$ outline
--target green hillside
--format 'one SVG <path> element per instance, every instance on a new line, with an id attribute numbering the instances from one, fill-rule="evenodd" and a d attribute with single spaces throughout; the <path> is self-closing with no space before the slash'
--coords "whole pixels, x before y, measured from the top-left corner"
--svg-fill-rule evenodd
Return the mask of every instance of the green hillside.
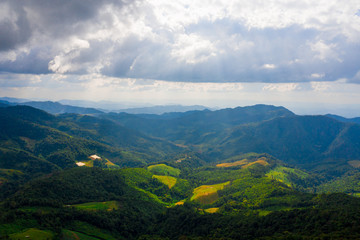
<path id="1" fill-rule="evenodd" d="M 152 165 L 148 167 L 148 170 L 154 174 L 166 176 L 171 176 L 178 177 L 181 171 L 178 169 L 168 166 L 165 164 L 155 164 L 157 165 Z"/>

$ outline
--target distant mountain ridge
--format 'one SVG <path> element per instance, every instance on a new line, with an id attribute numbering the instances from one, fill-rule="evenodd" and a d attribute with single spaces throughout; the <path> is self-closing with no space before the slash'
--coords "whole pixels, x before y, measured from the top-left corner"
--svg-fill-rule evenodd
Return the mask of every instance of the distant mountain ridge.
<path id="1" fill-rule="evenodd" d="M 166 113 L 184 112 L 191 111 L 199 111 L 203 110 L 208 109 L 207 107 L 199 105 L 186 106 L 180 105 L 160 105 L 156 106 L 148 107 L 134 108 L 130 108 L 117 110 L 116 112 L 123 112 L 131 114 L 153 114 L 160 115 Z"/>
<path id="2" fill-rule="evenodd" d="M 331 118 L 335 119 L 342 122 L 348 122 L 360 124 L 360 117 L 351 118 L 347 118 L 337 115 L 331 114 L 327 114 L 325 115 Z"/>
<path id="3" fill-rule="evenodd" d="M 103 113 L 102 111 L 92 108 L 86 108 L 73 106 L 67 105 L 62 105 L 61 103 L 48 101 L 41 102 L 39 101 L 34 101 L 30 102 L 23 102 L 19 104 L 29 106 L 43 110 L 52 114 L 72 113 L 83 114 L 98 114 Z"/>

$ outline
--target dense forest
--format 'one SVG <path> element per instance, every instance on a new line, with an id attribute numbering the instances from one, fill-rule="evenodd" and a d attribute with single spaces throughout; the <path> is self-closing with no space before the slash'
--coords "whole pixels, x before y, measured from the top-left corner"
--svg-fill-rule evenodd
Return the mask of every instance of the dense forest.
<path id="1" fill-rule="evenodd" d="M 359 183 L 360 127 L 357 123 L 341 121 L 331 116 L 297 116 L 285 108 L 263 105 L 214 111 L 209 110 L 157 115 L 93 112 L 84 114 L 68 113 L 53 115 L 29 106 L 11 106 L 4 104 L 0 109 L 0 239 L 337 239 L 360 239 L 360 192 Z"/>

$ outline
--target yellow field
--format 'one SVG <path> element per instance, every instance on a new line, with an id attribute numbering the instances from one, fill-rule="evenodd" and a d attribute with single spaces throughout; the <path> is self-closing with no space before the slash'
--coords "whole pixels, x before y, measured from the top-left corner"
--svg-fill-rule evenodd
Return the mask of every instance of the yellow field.
<path id="1" fill-rule="evenodd" d="M 195 200 L 203 204 L 210 204 L 216 201 L 218 198 L 219 197 L 217 192 L 218 190 L 222 190 L 226 185 L 230 184 L 230 181 L 224 183 L 212 185 L 203 185 L 199 187 L 194 189 L 193 194 L 193 195 L 190 200 L 192 201 Z"/>
<path id="2" fill-rule="evenodd" d="M 215 213 L 220 209 L 218 208 L 207 208 L 209 209 L 204 209 L 205 212 L 210 213 Z"/>
<path id="3" fill-rule="evenodd" d="M 168 186 L 170 190 L 175 184 L 176 184 L 177 180 L 175 177 L 167 176 L 153 175 L 152 177 L 157 179 L 161 182 Z"/>
<path id="4" fill-rule="evenodd" d="M 238 161 L 230 163 L 227 163 L 217 164 L 216 167 L 228 167 L 241 166 L 242 168 L 246 168 L 257 163 L 260 164 L 264 166 L 268 165 L 269 163 L 267 162 L 265 157 L 264 157 L 257 159 L 258 160 L 252 162 L 247 159 L 245 159 Z"/>
<path id="5" fill-rule="evenodd" d="M 184 205 L 184 201 L 180 201 L 176 203 L 174 204 L 176 205 Z"/>
<path id="6" fill-rule="evenodd" d="M 108 162 L 104 163 L 108 166 L 114 166 L 115 164 L 110 161 L 109 160 L 105 158 L 105 160 Z"/>

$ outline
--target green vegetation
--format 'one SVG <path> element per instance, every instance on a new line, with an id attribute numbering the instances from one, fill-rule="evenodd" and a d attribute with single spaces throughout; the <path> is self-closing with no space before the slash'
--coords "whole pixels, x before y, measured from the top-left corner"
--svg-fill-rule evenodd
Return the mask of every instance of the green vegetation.
<path id="1" fill-rule="evenodd" d="M 90 237 L 90 236 L 97 239 L 102 239 L 111 240 L 120 239 L 113 236 L 112 236 L 110 232 L 104 229 L 99 228 L 93 225 L 80 221 L 72 221 L 70 226 L 69 227 L 70 231 L 66 229 L 64 229 L 63 233 L 69 232 L 73 232 L 77 235 L 80 237 Z M 81 235 L 79 236 L 79 233 L 83 234 L 86 236 Z M 70 237 L 75 235 L 71 233 Z"/>
<path id="2" fill-rule="evenodd" d="M 155 164 L 157 165 L 152 165 L 148 167 L 148 170 L 152 173 L 156 175 L 169 176 L 178 177 L 181 171 L 179 169 L 168 166 L 164 164 Z"/>
<path id="3" fill-rule="evenodd" d="M 119 209 L 119 202 L 115 201 L 108 201 L 104 202 L 92 202 L 79 204 L 71 205 L 72 206 L 80 209 L 87 210 L 107 210 L 109 211 Z"/>
<path id="4" fill-rule="evenodd" d="M 356 173 L 354 174 L 346 175 L 335 179 L 331 181 L 324 183 L 316 188 L 317 192 L 320 193 L 342 192 L 349 194 L 356 195 L 357 197 L 360 192 L 360 173 Z"/>
<path id="5" fill-rule="evenodd" d="M 289 186 L 292 186 L 294 182 L 293 183 L 293 179 L 305 179 L 309 177 L 309 176 L 310 175 L 305 172 L 298 169 L 290 168 L 282 166 L 276 166 L 276 167 L 272 169 L 268 172 L 267 171 L 266 176 L 271 177 L 269 178 L 275 179 Z"/>

